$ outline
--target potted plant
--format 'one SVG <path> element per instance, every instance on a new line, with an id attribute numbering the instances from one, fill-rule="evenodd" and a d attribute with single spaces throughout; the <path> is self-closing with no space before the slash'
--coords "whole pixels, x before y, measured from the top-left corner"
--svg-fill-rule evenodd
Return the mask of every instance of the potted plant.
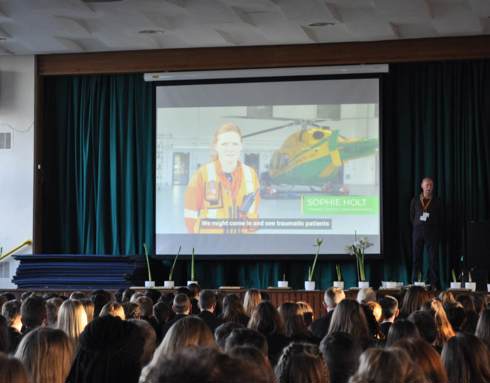
<path id="1" fill-rule="evenodd" d="M 192 248 L 191 261 L 191 267 L 190 280 L 187 281 L 187 285 L 194 284 L 198 284 L 195 277 L 195 250 L 196 249 Z"/>
<path id="2" fill-rule="evenodd" d="M 464 287 L 467 289 L 471 290 L 473 292 L 477 291 L 476 290 L 476 281 L 475 283 L 472 279 L 471 271 L 474 269 L 470 269 L 470 271 L 468 271 L 468 281 L 466 282 Z"/>
<path id="3" fill-rule="evenodd" d="M 315 290 L 315 281 L 313 281 L 313 278 L 320 249 L 323 243 L 323 239 L 317 238 L 315 242 L 314 247 L 316 248 L 315 255 L 312 266 L 311 265 L 308 269 L 308 279 L 305 283 L 305 290 L 310 291 Z"/>
<path id="4" fill-rule="evenodd" d="M 424 281 L 422 281 L 422 273 L 419 271 L 417 275 L 417 281 L 414 281 L 414 285 L 417 286 L 425 287 L 426 285 Z"/>
<path id="5" fill-rule="evenodd" d="M 451 272 L 452 278 L 452 282 L 450 282 L 450 288 L 453 289 L 460 289 L 461 287 L 461 282 L 458 282 L 456 274 L 453 268 Z"/>
<path id="6" fill-rule="evenodd" d="M 278 281 L 277 284 L 278 284 L 278 288 L 288 288 L 288 281 L 286 280 L 285 273 L 283 273 L 283 277 L 282 277 L 283 279 Z"/>
<path id="7" fill-rule="evenodd" d="M 147 268 L 147 272 L 148 278 L 145 282 L 145 288 L 154 288 L 155 286 L 155 282 L 152 280 L 150 263 L 149 260 L 148 251 L 146 243 L 143 244 L 143 245 L 145 256 L 146 264 Z"/>
<path id="8" fill-rule="evenodd" d="M 356 264 L 358 279 L 358 288 L 364 288 L 369 287 L 369 283 L 366 279 L 365 270 L 365 250 L 373 245 L 370 243 L 366 237 L 359 240 L 357 238 L 357 232 L 356 230 L 353 244 L 346 247 L 346 252 L 352 255 L 356 258 Z"/>
<path id="9" fill-rule="evenodd" d="M 168 279 L 164 281 L 164 288 L 168 288 L 170 289 L 175 287 L 174 278 L 173 280 L 173 275 L 177 260 L 180 254 L 181 250 L 181 246 L 179 246 L 178 252 L 175 257 L 171 266 L 169 274 Z"/>
<path id="10" fill-rule="evenodd" d="M 337 278 L 333 283 L 333 287 L 344 289 L 344 283 L 342 274 L 341 270 L 341 266 L 338 264 L 336 264 L 336 278 Z"/>

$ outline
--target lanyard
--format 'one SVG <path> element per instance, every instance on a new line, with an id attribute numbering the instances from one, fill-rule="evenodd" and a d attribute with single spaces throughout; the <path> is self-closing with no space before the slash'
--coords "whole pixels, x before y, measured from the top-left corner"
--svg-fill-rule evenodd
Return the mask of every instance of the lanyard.
<path id="1" fill-rule="evenodd" d="M 423 211 L 426 212 L 432 200 L 432 198 L 429 199 L 427 203 L 424 203 L 424 201 L 423 194 L 420 195 L 420 200 L 422 207 Z"/>

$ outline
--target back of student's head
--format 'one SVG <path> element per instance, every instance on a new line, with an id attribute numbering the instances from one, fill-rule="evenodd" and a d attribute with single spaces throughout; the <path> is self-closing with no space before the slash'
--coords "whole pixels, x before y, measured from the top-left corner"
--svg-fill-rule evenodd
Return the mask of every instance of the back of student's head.
<path id="1" fill-rule="evenodd" d="M 387 347 L 392 345 L 399 340 L 405 338 L 419 338 L 420 336 L 416 325 L 410 321 L 403 319 L 394 322 L 390 327 L 387 338 L 386 343 Z"/>
<path id="2" fill-rule="evenodd" d="M 201 310 L 209 310 L 213 309 L 216 305 L 217 301 L 216 293 L 214 291 L 210 290 L 202 290 L 199 295 L 199 306 Z"/>
<path id="3" fill-rule="evenodd" d="M 361 306 L 357 301 L 349 299 L 344 299 L 338 304 L 333 313 L 328 332 L 328 335 L 332 333 L 340 331 L 349 333 L 350 334 L 363 343 L 369 338 L 369 330 L 367 321 L 363 310 Z"/>
<path id="4" fill-rule="evenodd" d="M 29 376 L 26 370 L 21 361 L 17 359 L 6 354 L 0 352 L 0 369 L 1 373 L 0 378 L 0 383 L 31 383 Z"/>
<path id="5" fill-rule="evenodd" d="M 157 340 L 157 336 L 155 331 L 148 321 L 139 319 L 129 319 L 128 321 L 136 325 L 142 336 L 144 340 L 144 346 L 143 351 L 141 357 L 141 366 L 143 367 L 147 365 L 151 360 L 156 347 Z"/>
<path id="6" fill-rule="evenodd" d="M 228 352 L 231 348 L 239 346 L 251 346 L 256 348 L 261 351 L 264 355 L 268 356 L 268 344 L 266 339 L 264 335 L 257 331 L 252 329 L 246 328 L 238 328 L 233 330 L 227 338 L 225 344 L 225 351 Z"/>
<path id="7" fill-rule="evenodd" d="M 366 287 L 368 288 L 362 288 L 358 291 L 357 298 L 358 299 L 356 299 L 358 303 L 366 303 L 370 301 L 376 301 L 376 294 L 374 290 L 370 287 Z"/>
<path id="8" fill-rule="evenodd" d="M 70 369 L 73 356 L 73 343 L 69 338 L 62 330 L 45 327 L 40 327 L 33 330 L 23 337 L 16 351 L 15 356 L 20 359 L 26 368 L 30 376 L 33 383 L 42 383 L 46 382 L 59 383 L 64 383 Z"/>
<path id="9" fill-rule="evenodd" d="M 187 314 L 190 312 L 191 308 L 191 302 L 189 297 L 185 294 L 177 294 L 174 299 L 172 309 L 173 307 L 173 311 L 177 314 Z"/>
<path id="10" fill-rule="evenodd" d="M 57 327 L 59 309 L 63 303 L 63 299 L 62 299 L 58 297 L 54 297 L 45 301 L 46 313 L 47 317 L 46 318 L 47 326 L 52 327 Z"/>
<path id="11" fill-rule="evenodd" d="M 2 307 L 1 314 L 7 321 L 9 326 L 12 326 L 15 321 L 19 318 L 20 318 L 20 309 L 21 305 L 19 301 L 15 300 L 9 300 L 4 303 Z"/>
<path id="12" fill-rule="evenodd" d="M 154 304 L 160 300 L 161 294 L 159 290 L 153 289 L 148 289 L 146 290 L 145 291 L 145 296 L 149 297 L 152 300 L 153 304 Z"/>
<path id="13" fill-rule="evenodd" d="M 271 365 L 267 355 L 262 352 L 255 347 L 246 345 L 244 346 L 237 346 L 230 348 L 227 352 L 228 355 L 237 360 L 240 360 L 248 369 L 260 371 L 261 374 L 266 378 L 269 383 L 276 383 L 274 372 Z"/>
<path id="14" fill-rule="evenodd" d="M 361 355 L 358 370 L 349 381 L 349 383 L 425 383 L 425 379 L 417 372 L 413 363 L 408 354 L 404 351 L 400 349 L 390 348 L 380 349 L 382 348 L 369 348 Z"/>
<path id="15" fill-rule="evenodd" d="M 88 323 L 92 321 L 94 317 L 94 308 L 95 308 L 94 304 L 91 300 L 90 298 L 85 298 L 81 300 L 80 301 L 84 307 L 87 317 L 87 321 Z"/>
<path id="16" fill-rule="evenodd" d="M 299 305 L 295 303 L 291 302 L 285 302 L 279 306 L 278 310 L 284 325 L 284 332 L 287 337 L 291 337 L 304 335 L 307 331 L 303 316 L 300 312 Z"/>
<path id="17" fill-rule="evenodd" d="M 276 334 L 284 334 L 284 327 L 283 322 L 276 308 L 268 301 L 263 301 L 257 305 L 253 312 L 249 322 L 248 327 L 256 330 L 260 332 L 265 335 Z"/>
<path id="18" fill-rule="evenodd" d="M 407 352 L 411 357 L 416 367 L 421 370 L 422 374 L 424 375 L 428 382 L 439 383 L 444 383 L 448 380 L 447 375 L 440 356 L 433 346 L 421 338 L 403 338 L 393 344 L 393 347 L 400 348 Z"/>
<path id="19" fill-rule="evenodd" d="M 278 383 L 308 383 L 312 382 L 319 383 L 329 383 L 329 378 L 328 369 L 322 358 L 317 346 L 309 343 L 297 343 L 293 342 L 284 349 L 275 368 L 275 372 Z"/>
<path id="20" fill-rule="evenodd" d="M 145 318 L 151 318 L 153 315 L 153 302 L 151 298 L 147 296 L 140 296 L 134 301 L 140 306 L 141 310 L 141 316 Z"/>
<path id="21" fill-rule="evenodd" d="M 87 325 L 79 339 L 78 349 L 67 382 L 74 383 L 120 382 L 137 383 L 141 369 L 140 359 L 144 346 L 144 340 L 136 325 L 127 321 L 123 321 L 118 317 L 108 316 L 98 317 Z"/>
<path id="22" fill-rule="evenodd" d="M 228 355 L 221 353 L 214 349 L 200 348 L 186 348 L 170 355 L 165 356 L 157 366 L 139 379 L 141 383 L 237 383 L 271 383 L 267 378 L 264 373 L 257 368 L 250 368 L 250 364 L 234 358 Z"/>
<path id="23" fill-rule="evenodd" d="M 171 306 L 172 305 L 162 301 L 158 301 L 153 307 L 153 315 L 156 320 L 160 325 L 164 323 L 170 319 L 172 317 L 173 313 Z"/>
<path id="24" fill-rule="evenodd" d="M 465 320 L 466 315 L 465 314 L 464 308 L 459 304 L 449 306 L 445 307 L 447 318 L 455 331 L 460 331 L 461 327 Z"/>
<path id="25" fill-rule="evenodd" d="M 124 309 L 126 319 L 140 319 L 141 317 L 141 310 L 140 306 L 136 303 L 132 302 L 126 302 L 122 304 L 123 308 L 123 311 Z"/>
<path id="26" fill-rule="evenodd" d="M 23 325 L 27 328 L 32 329 L 41 326 L 45 322 L 46 318 L 46 309 L 44 300 L 40 297 L 36 296 L 29 296 L 21 305 L 21 320 Z"/>
<path id="27" fill-rule="evenodd" d="M 359 358 L 362 352 L 362 347 L 358 340 L 349 334 L 344 332 L 335 332 L 323 338 L 319 347 L 321 353 L 330 373 L 330 378 L 332 382 L 341 383 L 347 383 L 349 378 L 354 374 L 358 367 L 359 362 Z"/>
<path id="28" fill-rule="evenodd" d="M 219 348 L 223 351 L 225 350 L 226 345 L 226 341 L 228 337 L 234 329 L 245 328 L 242 324 L 235 322 L 225 322 L 216 328 L 214 334 L 215 341 Z"/>
<path id="29" fill-rule="evenodd" d="M 450 339 L 444 344 L 441 356 L 448 375 L 449 383 L 457 383 L 490 382 L 490 356 L 488 348 L 478 338 L 473 335 L 463 333 L 459 333 Z"/>
<path id="30" fill-rule="evenodd" d="M 382 318 L 385 320 L 395 317 L 398 313 L 399 308 L 398 305 L 398 301 L 395 297 L 388 295 L 386 295 L 380 299 L 379 302 L 382 312 Z"/>
<path id="31" fill-rule="evenodd" d="M 414 323 L 418 330 L 421 337 L 429 343 L 432 344 L 436 341 L 437 335 L 437 327 L 435 319 L 433 315 L 426 311 L 422 310 L 417 310 L 412 313 L 408 316 L 408 320 L 413 323 Z"/>
<path id="32" fill-rule="evenodd" d="M 94 318 L 98 317 L 103 306 L 107 303 L 111 301 L 112 301 L 112 297 L 110 293 L 104 290 L 97 290 L 92 293 L 91 299 L 94 304 Z"/>
<path id="33" fill-rule="evenodd" d="M 199 284 L 195 283 L 190 283 L 187 287 L 189 290 L 189 297 L 192 299 L 197 299 L 201 290 Z"/>
<path id="34" fill-rule="evenodd" d="M 246 291 L 244 298 L 244 302 L 243 304 L 246 315 L 251 316 L 252 313 L 255 307 L 262 301 L 262 297 L 260 291 L 256 289 L 250 289 Z"/>
<path id="35" fill-rule="evenodd" d="M 122 320 L 126 320 L 125 312 L 123 307 L 120 303 L 116 302 L 109 302 L 103 306 L 99 314 L 99 316 L 104 316 L 109 315 L 116 316 L 122 319 Z"/>
<path id="36" fill-rule="evenodd" d="M 325 291 L 324 296 L 324 301 L 325 305 L 329 308 L 335 308 L 344 298 L 345 300 L 345 293 L 342 289 L 335 287 L 330 287 Z"/>
<path id="37" fill-rule="evenodd" d="M 410 286 L 407 290 L 403 298 L 402 305 L 400 311 L 403 317 L 407 317 L 409 315 L 413 312 L 421 309 L 422 305 L 426 302 L 430 300 L 430 296 L 424 288 L 420 286 Z"/>
<path id="38" fill-rule="evenodd" d="M 77 341 L 81 333 L 84 329 L 88 322 L 86 313 L 85 309 L 83 305 L 80 301 L 76 300 L 66 300 L 61 306 L 59 310 L 57 323 L 57 327 L 65 332 L 70 338 Z"/>
<path id="39" fill-rule="evenodd" d="M 239 297 L 235 294 L 228 294 L 223 298 L 222 309 L 222 319 L 227 322 L 230 321 L 236 322 L 240 322 L 243 317 L 246 316 L 244 308 L 242 303 Z"/>
<path id="40" fill-rule="evenodd" d="M 179 320 L 172 325 L 166 334 L 160 345 L 155 352 L 152 364 L 157 359 L 186 347 L 216 347 L 212 332 L 203 320 L 198 317 L 188 316 Z"/>

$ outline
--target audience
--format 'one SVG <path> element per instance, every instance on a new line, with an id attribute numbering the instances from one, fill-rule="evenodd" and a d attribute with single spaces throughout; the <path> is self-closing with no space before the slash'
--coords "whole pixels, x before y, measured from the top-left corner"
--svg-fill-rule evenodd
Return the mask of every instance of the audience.
<path id="1" fill-rule="evenodd" d="M 116 298 L 124 304 L 117 303 L 110 292 L 99 290 L 92 293 L 74 292 L 69 298 L 51 293 L 40 296 L 30 292 L 22 294 L 21 302 L 12 294 L 0 294 L 1 311 L 0 322 L 0 382 L 69 382 L 184 382 L 255 382 L 274 383 L 289 382 L 374 383 L 378 382 L 443 383 L 490 383 L 490 310 L 486 308 L 485 296 L 471 293 L 457 294 L 443 292 L 436 298 L 422 288 L 410 287 L 403 298 L 400 310 L 397 297 L 381 296 L 378 303 L 372 288 L 357 293 L 358 300 L 346 299 L 344 291 L 334 288 L 326 289 L 323 300 L 326 315 L 310 324 L 315 336 L 308 328 L 307 318 L 313 318 L 311 306 L 304 302 L 285 302 L 277 308 L 257 290 L 251 289 L 245 293 L 244 306 L 238 295 L 199 289 L 197 285 L 178 289 L 177 294 L 154 291 L 136 292 L 130 297 L 128 290 L 120 290 Z M 200 312 L 193 316 L 191 297 L 196 298 L 197 291 Z M 15 353 L 20 362 L 1 353 Z M 251 310 L 250 320 L 243 306 Z M 94 321 L 93 314 L 97 309 L 99 314 Z M 216 313 L 223 306 L 219 318 Z"/>
<path id="2" fill-rule="evenodd" d="M 73 344 L 67 335 L 62 330 L 45 327 L 40 327 L 30 331 L 21 341 L 14 356 L 24 364 L 32 383 L 64 383 L 70 370 L 73 358 Z"/>
<path id="3" fill-rule="evenodd" d="M 313 307 L 307 302 L 303 301 L 299 301 L 295 303 L 297 303 L 299 307 L 300 312 L 303 317 L 306 326 L 309 328 L 315 319 Z M 264 294 L 260 294 L 263 296 L 264 298 Z"/>
<path id="4" fill-rule="evenodd" d="M 368 288 L 363 288 L 359 289 L 357 296 L 357 302 L 361 304 L 371 302 L 376 302 L 376 294 L 374 290 L 370 287 L 366 287 Z"/>

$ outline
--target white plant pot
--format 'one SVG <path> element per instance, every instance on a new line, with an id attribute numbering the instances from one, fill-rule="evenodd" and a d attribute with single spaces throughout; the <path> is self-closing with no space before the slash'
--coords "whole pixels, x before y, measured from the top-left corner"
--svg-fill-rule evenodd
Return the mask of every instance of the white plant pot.
<path id="1" fill-rule="evenodd" d="M 358 283 L 358 287 L 359 289 L 364 288 L 368 288 L 370 287 L 369 282 L 370 281 L 359 281 Z"/>
<path id="2" fill-rule="evenodd" d="M 145 281 L 145 288 L 155 288 L 155 281 Z"/>
<path id="3" fill-rule="evenodd" d="M 191 284 L 198 284 L 198 282 L 196 281 L 188 280 L 187 282 L 187 286 L 189 286 Z"/>
<path id="4" fill-rule="evenodd" d="M 166 288 L 171 289 L 175 287 L 175 284 L 173 280 L 168 280 L 164 281 L 164 288 Z"/>
<path id="5" fill-rule="evenodd" d="M 424 281 L 416 281 L 415 283 L 414 281 L 414 286 L 426 287 L 426 285 Z"/>
<path id="6" fill-rule="evenodd" d="M 277 281 L 277 284 L 278 288 L 288 288 L 288 281 L 283 280 L 285 281 Z"/>
<path id="7" fill-rule="evenodd" d="M 453 289 L 461 289 L 461 282 L 450 282 L 450 288 Z"/>
<path id="8" fill-rule="evenodd" d="M 487 292 L 490 293 L 490 284 L 487 284 Z"/>
<path id="9" fill-rule="evenodd" d="M 385 287 L 387 289 L 394 289 L 398 288 L 398 282 L 390 281 L 385 281 L 381 283 L 383 283 L 383 287 Z"/>
<path id="10" fill-rule="evenodd" d="M 334 281 L 333 283 L 333 287 L 338 288 L 343 290 L 344 288 L 344 281 Z"/>
<path id="11" fill-rule="evenodd" d="M 473 292 L 477 291 L 476 290 L 476 282 L 466 282 L 464 286 L 466 287 L 464 288 L 471 290 Z"/>
<path id="12" fill-rule="evenodd" d="M 305 290 L 307 291 L 311 291 L 315 290 L 315 281 L 306 281 L 304 282 Z"/>

